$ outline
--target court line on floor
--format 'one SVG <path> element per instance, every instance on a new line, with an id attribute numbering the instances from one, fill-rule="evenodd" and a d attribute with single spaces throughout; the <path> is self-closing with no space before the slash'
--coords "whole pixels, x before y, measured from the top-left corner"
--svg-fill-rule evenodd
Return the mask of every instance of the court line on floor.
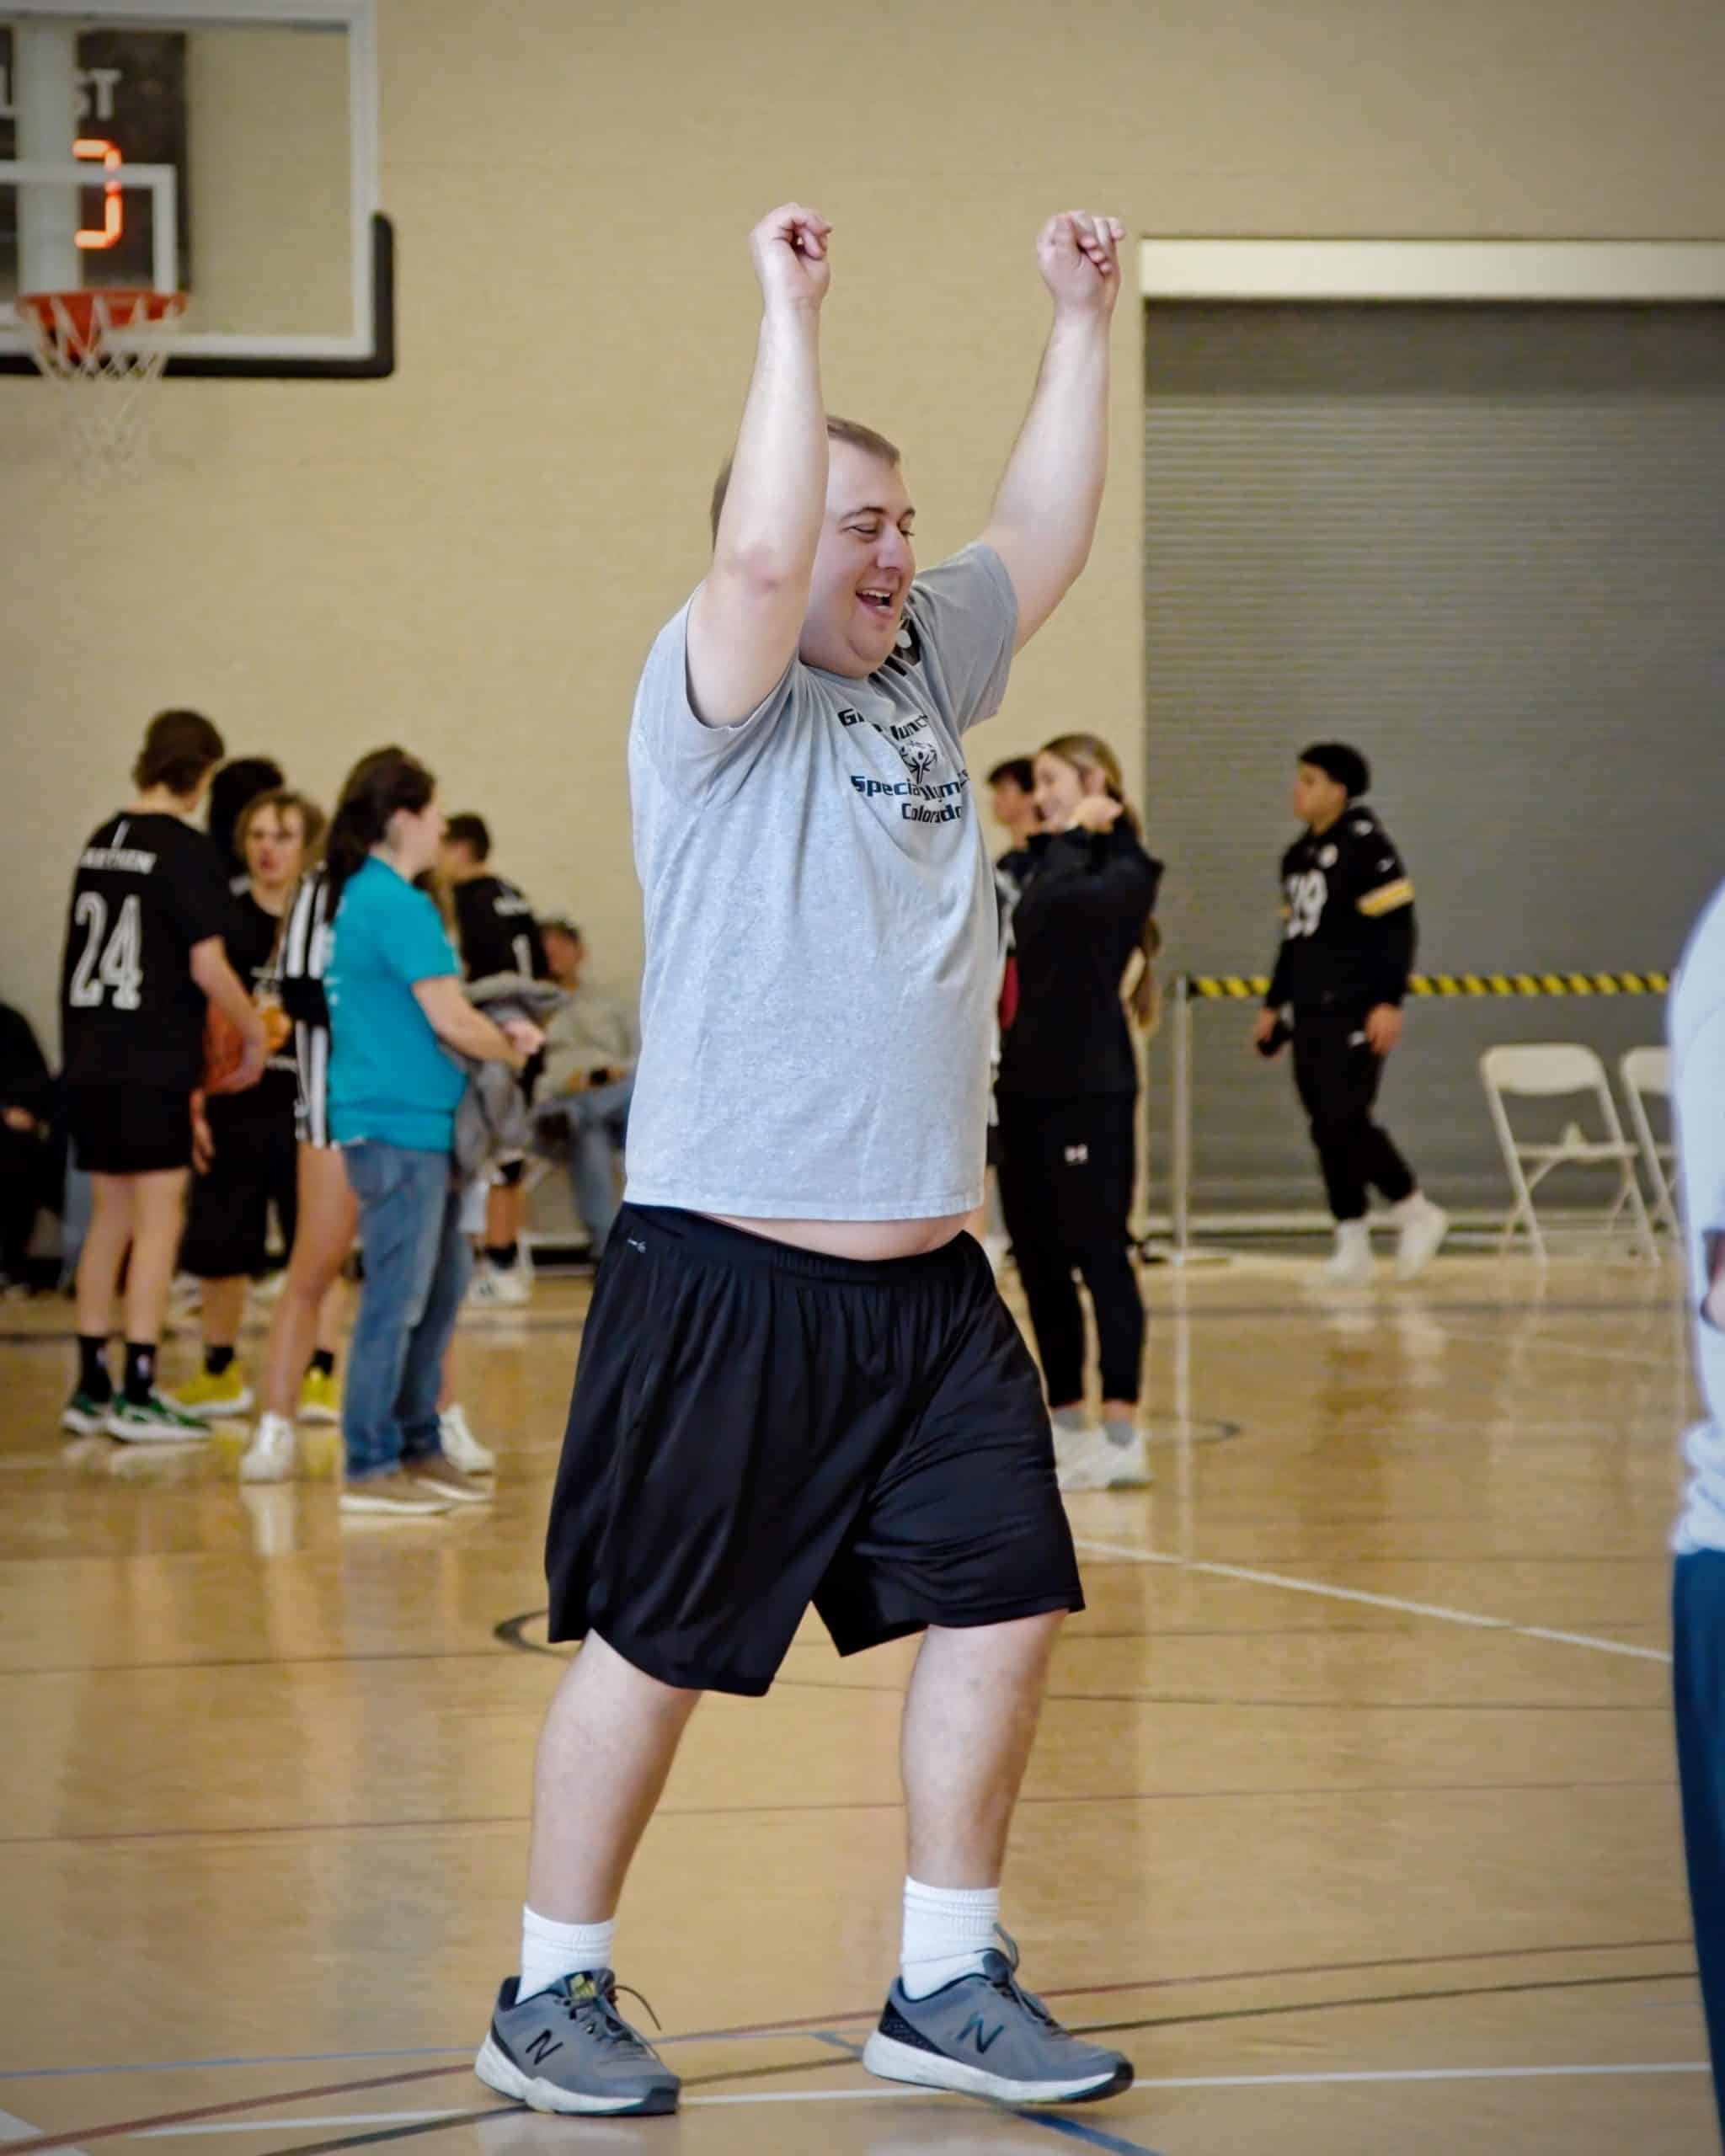
<path id="1" fill-rule="evenodd" d="M 34 2141 L 39 2137 L 40 2130 L 31 2123 L 4 2111 L 0 2111 L 0 2143 L 8 2145 L 17 2143 Z M 68 2145 L 66 2156 L 83 2156 L 83 2151 Z"/>
<path id="2" fill-rule="evenodd" d="M 1045 1997 L 1076 1998 L 1301 1977 L 1347 1975 L 1385 1969 L 1434 1969 L 1450 1966 L 1612 1954 L 1661 1953 L 1692 1945 L 1688 1936 L 1674 1939 L 1562 1941 L 1551 1945 L 1484 1948 L 1443 1954 L 1381 1957 L 1107 1982 L 1091 1985 L 1044 1986 Z M 382 2059 L 467 2058 L 473 2049 L 471 2041 L 464 2044 L 285 2054 L 237 2055 L 28 2068 L 0 2068 L 0 2081 L 67 2079 L 331 2063 L 355 2063 Z M 786 2035 L 831 2036 L 825 2025 L 872 2020 L 879 2009 L 868 2009 L 714 2030 L 681 2032 L 657 2038 L 659 2045 L 766 2040 Z"/>
<path id="3" fill-rule="evenodd" d="M 1242 1788 L 1024 1794 L 1017 1800 L 1018 1809 L 1077 1806 L 1244 1802 L 1346 1797 L 1390 1798 L 1458 1794 L 1538 1794 L 1600 1790 L 1669 1789 L 1673 1774 L 1477 1783 L 1342 1783 Z M 531 1814 L 390 1821 L 318 1821 L 40 1835 L 0 1836 L 0 1852 L 23 1848 L 88 1848 L 161 1841 L 246 1840 L 275 1836 L 400 1833 L 528 1824 Z M 837 1812 L 901 1812 L 902 1796 L 880 1799 L 708 1806 L 665 1804 L 654 1816 L 662 1818 L 732 1818 L 794 1812 L 798 1817 Z M 1361 1710 L 1620 1713 L 1661 1711 L 1659 1706 L 1631 1707 L 1520 1702 L 1365 1702 Z M 1049 1693 L 1045 1697 L 1075 1704 L 1091 1702 L 1222 1706 L 1362 1708 L 1360 1702 L 1254 1700 L 1152 1694 Z M 72 2073 L 109 2070 L 77 2068 Z M 14 2077 L 0 2068 L 0 2080 Z"/>
<path id="4" fill-rule="evenodd" d="M 1501 1351 L 1509 1348 L 1549 1348 L 1573 1359 L 1583 1359 L 1674 1375 L 1681 1374 L 1685 1364 L 1680 1352 L 1658 1357 L 1592 1346 L 1534 1331 L 1509 1335 L 1477 1329 L 1442 1326 L 1446 1339 L 1496 1348 Z"/>
<path id="5" fill-rule="evenodd" d="M 1610 2079 L 1704 2075 L 1712 2070 L 1706 2060 L 1363 2069 L 1286 2073 L 1136 2078 L 1132 2086 L 1138 2091 L 1174 2091 L 1567 2079 Z M 126 2137 L 145 2139 L 286 2130 L 446 2122 L 514 2111 L 523 2107 L 505 2104 L 476 2113 L 466 2110 L 387 2111 L 206 2123 L 180 2127 L 156 2127 Z M 684 2096 L 681 2107 L 929 2100 L 953 2093 L 907 2086 L 803 2091 L 769 2091 Z M 1055 2120 L 1009 2106 L 1028 2122 L 1053 2124 Z M 1140 2143 L 1113 2143 L 1136 2150 Z M 1069 2127 L 1085 2123 L 1066 2119 Z"/>
<path id="6" fill-rule="evenodd" d="M 1077 1549 L 1129 1561 L 1160 1566 L 1432 1619 L 1477 1630 L 1501 1631 L 1620 1657 L 1669 1664 L 1672 1657 L 1668 1652 L 1552 1628 L 1523 1625 L 1504 1619 L 1210 1561 L 1204 1561 L 1075 1535 Z"/>
<path id="7" fill-rule="evenodd" d="M 37 2135 L 8 2144 L 17 2156 L 103 2138 L 141 2137 L 145 2129 L 171 2127 L 325 2095 L 339 2095 L 470 2072 L 464 2050 L 459 2063 L 297 2089 L 280 2090 L 178 2111 L 142 2116 L 70 2132 Z M 1418 2004 L 1432 2000 L 1690 1980 L 1695 1972 L 1689 1970 L 1450 1989 L 1225 2010 L 1219 2013 L 1151 2017 L 1112 2025 L 1087 2025 L 1080 2033 L 1096 2035 L 1361 2006 Z M 1527 1959 L 1592 1951 L 1644 1951 L 1682 1942 L 1656 1941 L 1483 1951 L 1465 1955 L 1393 1958 L 1356 1963 L 1296 1966 L 1290 1969 L 1243 1972 L 1259 1980 L 1274 1975 L 1322 1974 L 1368 1968 L 1436 1966 L 1445 1962 Z M 808 2034 L 826 2025 L 873 2021 L 875 2008 L 841 2012 L 718 2031 L 689 2032 L 665 2042 L 719 2041 Z M 1127 1981 L 1049 1992 L 1051 1997 L 1165 1989 L 1182 1983 L 1241 1982 L 1242 1972 L 1220 1972 L 1211 1977 Z M 437 2129 L 435 2123 L 402 2127 L 371 2138 L 396 2138 Z M 272 2153 L 272 2156 L 320 2156 L 323 2148 L 347 2145 L 338 2143 Z M 8 2079 L 64 2073 L 67 2069 L 25 2069 Z M 816 2061 L 778 2071 L 814 2071 L 833 2061 Z M 286 2063 L 271 2059 L 227 2061 L 237 2065 Z M 137 2072 L 149 2069 L 132 2067 L 94 2070 Z"/>
<path id="8" fill-rule="evenodd" d="M 103 2138 L 170 2137 L 168 2130 L 199 2121 L 326 2095 L 350 2094 L 472 2071 L 464 2055 L 461 2063 L 307 2089 L 280 2091 L 178 2111 L 139 2116 L 66 2132 L 42 2134 L 5 2144 L 18 2156 L 53 2148 L 85 2156 L 74 2144 Z M 1095 2036 L 1285 2015 L 1380 2005 L 1417 2004 L 1438 2000 L 1691 1980 L 1693 1970 L 1458 1988 L 1231 2009 L 1210 2014 L 1151 2017 L 1116 2024 L 1083 2025 L 1077 2033 Z M 734 2041 L 755 2035 L 806 2035 L 825 2024 L 873 2020 L 875 2009 L 859 2013 L 836 2013 L 727 2031 L 691 2033 L 666 2041 Z M 359 2137 L 273 2151 L 270 2156 L 323 2156 L 329 2150 L 437 2131 L 444 2121 L 421 2116 L 419 2121 Z M 1431 1961 L 1526 1958 L 1543 1953 L 1623 1950 L 1553 1949 L 1501 1950 L 1471 1956 L 1430 1957 Z M 1088 1993 L 1162 1988 L 1156 1982 L 1137 1981 L 1074 1988 Z M 1406 1957 L 1394 1961 L 1334 1965 L 1337 1968 L 1429 1965 Z M 1135 2156 L 1156 2156 L 1140 2145 L 1102 2140 L 1092 2145 L 1124 2147 Z M 817 2060 L 774 2072 L 814 2071 L 837 2062 Z M 1012 2115 L 1039 2125 L 1053 2123 L 1041 2114 L 1014 2111 Z M 483 2111 L 459 2116 L 478 2118 L 510 2106 L 489 2106 Z M 1257 1973 L 1326 1973 L 1321 1964 L 1314 1969 Z M 1188 1981 L 1238 1981 L 1223 1976 Z"/>

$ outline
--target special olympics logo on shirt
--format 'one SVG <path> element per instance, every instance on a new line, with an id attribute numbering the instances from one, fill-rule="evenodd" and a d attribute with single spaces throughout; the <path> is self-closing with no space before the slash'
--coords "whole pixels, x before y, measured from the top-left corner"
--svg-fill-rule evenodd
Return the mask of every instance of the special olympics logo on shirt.
<path id="1" fill-rule="evenodd" d="M 934 742 L 925 737 L 896 744 L 902 759 L 915 778 L 922 778 L 933 769 L 938 760 L 938 751 Z"/>

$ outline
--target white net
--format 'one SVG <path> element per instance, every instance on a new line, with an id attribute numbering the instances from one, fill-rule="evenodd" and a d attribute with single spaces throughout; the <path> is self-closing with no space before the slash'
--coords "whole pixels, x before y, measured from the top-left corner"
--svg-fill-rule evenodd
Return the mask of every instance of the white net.
<path id="1" fill-rule="evenodd" d="M 18 313 L 29 335 L 32 355 L 40 371 L 56 389 L 62 446 L 76 478 L 96 488 L 147 467 L 149 459 L 147 390 L 159 379 L 172 349 L 185 302 L 181 295 L 131 291 L 29 294 L 15 302 Z"/>

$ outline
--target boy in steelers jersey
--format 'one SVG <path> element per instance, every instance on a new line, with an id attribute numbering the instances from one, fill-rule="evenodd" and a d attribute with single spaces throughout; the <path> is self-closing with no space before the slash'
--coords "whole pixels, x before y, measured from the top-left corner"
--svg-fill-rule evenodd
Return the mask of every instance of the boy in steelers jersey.
<path id="1" fill-rule="evenodd" d="M 1385 1060 L 1401 1040 L 1404 999 L 1415 947 L 1414 890 L 1395 846 L 1365 799 L 1370 769 L 1360 752 L 1342 743 L 1308 746 L 1299 759 L 1292 805 L 1307 827 L 1282 860 L 1284 938 L 1254 1039 L 1263 1054 L 1274 1057 L 1291 1033 L 1296 1087 L 1308 1117 L 1336 1226 L 1336 1245 L 1324 1275 L 1337 1285 L 1365 1285 L 1374 1270 L 1366 1215 L 1369 1187 L 1383 1195 L 1398 1226 L 1397 1275 L 1404 1280 L 1418 1277 L 1438 1251 L 1448 1227 L 1447 1215 L 1419 1192 L 1413 1171 L 1372 1113 Z"/>

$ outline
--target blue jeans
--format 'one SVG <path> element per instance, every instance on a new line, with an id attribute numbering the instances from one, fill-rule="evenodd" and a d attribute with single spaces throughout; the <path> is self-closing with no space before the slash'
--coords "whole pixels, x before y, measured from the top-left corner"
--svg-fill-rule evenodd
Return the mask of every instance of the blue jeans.
<path id="1" fill-rule="evenodd" d="M 1679 1557 L 1674 1569 L 1673 1613 L 1675 1728 L 1694 1933 L 1722 2138 L 1725 2135 L 1725 1554 L 1706 1550 Z"/>
<path id="2" fill-rule="evenodd" d="M 620 1209 L 615 1165 L 624 1150 L 634 1081 L 633 1075 L 614 1084 L 540 1102 L 536 1116 L 538 1122 L 560 1121 L 566 1129 L 569 1146 L 567 1169 L 574 1203 L 589 1235 L 595 1257 L 602 1253 Z"/>
<path id="3" fill-rule="evenodd" d="M 343 1428 L 349 1480 L 363 1481 L 441 1449 L 437 1408 L 442 1363 L 467 1283 L 472 1257 L 461 1228 L 462 1190 L 454 1183 L 450 1155 L 366 1141 L 343 1147 L 343 1163 L 359 1203 L 364 1283 L 350 1349 L 343 1408 Z"/>

